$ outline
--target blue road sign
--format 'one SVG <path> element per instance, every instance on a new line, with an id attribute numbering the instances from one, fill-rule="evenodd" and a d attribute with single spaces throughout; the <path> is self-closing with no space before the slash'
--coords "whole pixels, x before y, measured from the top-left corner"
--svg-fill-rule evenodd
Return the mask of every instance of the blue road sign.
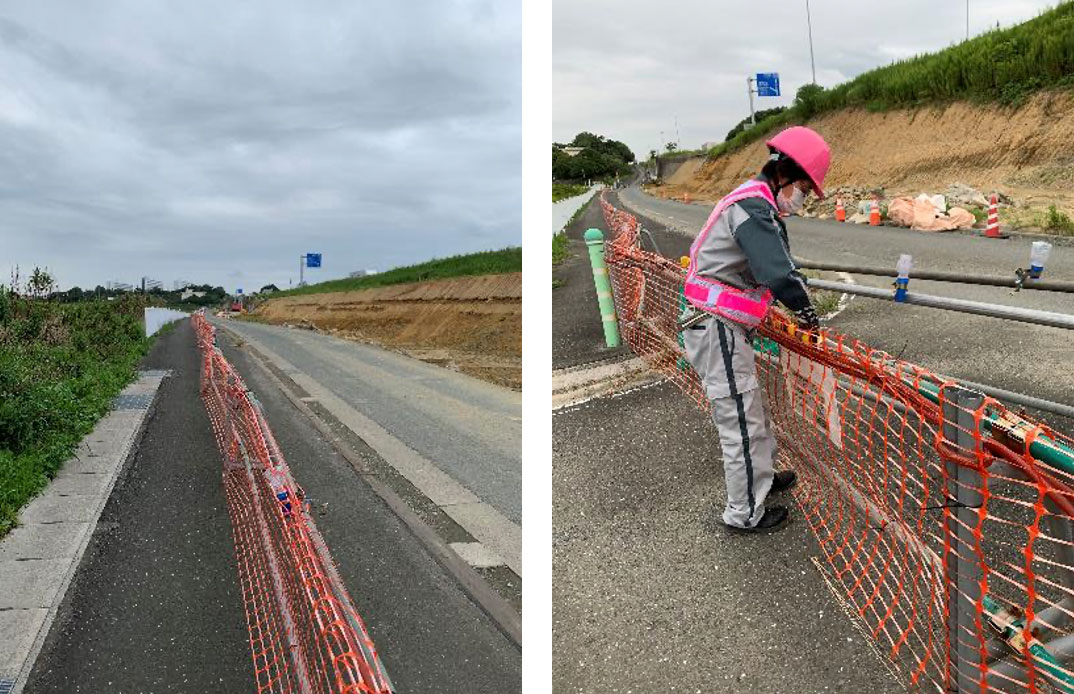
<path id="1" fill-rule="evenodd" d="M 243 290 L 242 288 L 238 288 L 237 291 L 237 295 L 241 295 L 243 294 Z"/>
<path id="2" fill-rule="evenodd" d="M 757 93 L 759 97 L 763 97 L 767 96 L 776 97 L 780 96 L 779 76 L 778 73 L 757 73 L 756 77 L 757 89 Z"/>
<path id="3" fill-rule="evenodd" d="M 317 267 L 321 267 L 322 253 L 306 253 L 306 266 L 312 268 Z"/>

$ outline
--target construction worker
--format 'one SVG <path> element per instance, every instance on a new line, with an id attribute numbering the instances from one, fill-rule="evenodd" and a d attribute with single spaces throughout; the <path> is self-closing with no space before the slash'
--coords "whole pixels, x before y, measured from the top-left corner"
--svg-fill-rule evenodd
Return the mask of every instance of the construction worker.
<path id="1" fill-rule="evenodd" d="M 776 528 L 785 522 L 789 513 L 785 506 L 765 504 L 770 494 L 794 486 L 797 475 L 791 470 L 775 472 L 776 443 L 762 401 L 755 368 L 752 335 L 775 299 L 794 313 L 802 329 L 816 329 L 819 322 L 802 278 L 790 255 L 786 228 L 779 213 L 795 214 L 811 192 L 823 198 L 823 183 L 830 164 L 830 148 L 821 136 L 809 128 L 798 126 L 785 129 L 767 142 L 770 154 L 759 175 L 735 189 L 717 204 L 691 247 L 685 290 L 690 305 L 711 315 L 683 331 L 685 354 L 702 380 L 721 442 L 727 492 L 723 521 L 731 530 L 756 531 Z"/>

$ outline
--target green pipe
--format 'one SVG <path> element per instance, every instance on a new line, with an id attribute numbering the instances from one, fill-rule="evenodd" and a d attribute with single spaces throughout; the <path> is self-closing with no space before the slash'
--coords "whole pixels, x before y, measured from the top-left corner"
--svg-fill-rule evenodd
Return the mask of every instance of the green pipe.
<path id="1" fill-rule="evenodd" d="M 1029 452 L 1032 457 L 1052 467 L 1074 475 L 1074 450 L 1044 434 L 1039 434 L 1029 447 Z M 932 382 L 904 377 L 903 382 L 917 389 L 919 393 L 935 404 L 940 403 L 940 387 Z M 754 351 L 779 357 L 780 352 L 779 344 L 769 338 L 755 337 L 753 343 Z M 986 410 L 982 422 L 985 432 L 990 433 L 999 418 L 993 410 Z"/>
<path id="2" fill-rule="evenodd" d="M 1040 433 L 1030 445 L 1029 452 L 1032 457 L 1050 466 L 1074 475 L 1074 451 L 1062 443 Z M 939 403 L 939 386 L 925 381 L 919 381 L 917 388 L 920 393 L 934 403 Z M 989 434 L 999 419 L 995 412 L 986 409 L 982 421 L 983 427 Z M 903 379 L 909 385 L 915 385 L 912 380 Z"/>
<path id="3" fill-rule="evenodd" d="M 1060 689 L 1068 694 L 1074 694 L 1074 677 L 1067 673 L 1064 668 L 1047 649 L 1042 643 L 1034 638 L 1028 645 L 1028 650 L 1037 662 L 1037 667 L 1044 671 L 1060 685 Z M 1000 638 L 1009 643 L 1012 639 L 1021 638 L 1024 627 L 1024 620 L 1018 617 L 1006 624 L 998 616 L 1003 610 L 1002 606 L 989 596 L 985 595 L 982 601 L 983 607 L 993 625 L 1000 629 Z"/>
<path id="4" fill-rule="evenodd" d="M 620 337 L 616 317 L 613 297 L 604 255 L 604 239 L 603 234 L 599 229 L 591 228 L 585 232 L 584 238 L 588 247 L 599 307 L 602 319 L 606 343 L 609 348 L 619 347 L 620 343 Z"/>

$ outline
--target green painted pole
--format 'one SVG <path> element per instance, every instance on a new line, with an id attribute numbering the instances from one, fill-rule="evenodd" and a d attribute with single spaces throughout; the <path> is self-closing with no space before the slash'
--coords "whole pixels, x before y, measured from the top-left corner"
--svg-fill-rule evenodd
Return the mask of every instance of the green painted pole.
<path id="1" fill-rule="evenodd" d="M 602 319 L 606 343 L 609 348 L 619 347 L 620 343 L 620 337 L 616 317 L 613 297 L 607 268 L 604 257 L 604 239 L 603 234 L 599 229 L 591 228 L 585 232 L 584 238 L 588 247 L 600 312 Z"/>

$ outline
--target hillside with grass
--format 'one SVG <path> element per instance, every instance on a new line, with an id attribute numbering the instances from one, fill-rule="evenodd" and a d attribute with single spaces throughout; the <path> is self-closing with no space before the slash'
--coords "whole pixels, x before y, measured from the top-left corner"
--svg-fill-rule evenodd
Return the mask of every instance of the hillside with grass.
<path id="1" fill-rule="evenodd" d="M 375 345 L 514 389 L 521 388 L 522 256 L 520 247 L 456 256 L 398 268 L 366 277 L 335 280 L 277 293 L 261 303 L 244 319 L 273 324 L 320 331 L 342 338 Z"/>
<path id="2" fill-rule="evenodd" d="M 505 249 L 452 256 L 413 265 L 398 267 L 384 272 L 362 277 L 338 279 L 304 286 L 275 293 L 272 297 L 351 291 L 438 279 L 518 272 L 522 271 L 522 247 L 510 247 Z"/>
<path id="3" fill-rule="evenodd" d="M 954 183 L 964 183 L 986 193 L 997 190 L 1012 201 L 1000 209 L 1001 221 L 1013 226 L 1065 234 L 1074 207 L 1074 93 L 1074 3 L 1068 2 L 1014 27 L 991 31 L 957 45 L 876 68 L 830 89 L 808 84 L 800 89 L 792 106 L 760 120 L 754 128 L 732 130 L 724 143 L 676 167 L 655 192 L 670 197 L 689 192 L 695 199 L 714 200 L 757 171 L 767 152 L 763 140 L 786 126 L 804 123 L 820 132 L 832 146 L 833 158 L 827 188 L 881 189 L 886 196 L 925 192 L 942 193 Z"/>

